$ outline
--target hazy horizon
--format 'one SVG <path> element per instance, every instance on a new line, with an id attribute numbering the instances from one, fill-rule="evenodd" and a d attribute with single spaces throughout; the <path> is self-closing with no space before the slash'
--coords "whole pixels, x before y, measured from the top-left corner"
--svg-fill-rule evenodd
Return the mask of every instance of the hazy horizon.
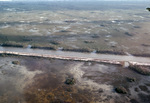
<path id="1" fill-rule="evenodd" d="M 131 1 L 129 2 L 136 1 L 150 1 L 148 0 L 0 0 L 1 1 Z"/>

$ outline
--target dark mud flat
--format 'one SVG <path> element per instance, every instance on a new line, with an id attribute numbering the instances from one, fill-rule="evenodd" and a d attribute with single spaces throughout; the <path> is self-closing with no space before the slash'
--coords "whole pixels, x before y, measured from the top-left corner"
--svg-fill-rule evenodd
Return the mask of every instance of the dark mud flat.
<path id="1" fill-rule="evenodd" d="M 70 61 L 51 59 L 36 58 L 26 57 L 0 57 L 0 103 L 149 103 L 150 99 L 150 76 L 144 76 L 137 73 L 127 68 L 115 65 L 102 64 L 98 63 L 90 62 L 84 62 Z M 123 86 L 127 90 L 127 94 L 120 94 L 115 92 L 115 88 L 120 87 L 118 86 Z M 64 82 L 69 78 L 74 78 L 75 81 L 76 82 L 70 85 Z M 132 82 L 130 78 L 135 78 Z M 14 63 L 14 61 L 17 62 L 18 63 Z"/>

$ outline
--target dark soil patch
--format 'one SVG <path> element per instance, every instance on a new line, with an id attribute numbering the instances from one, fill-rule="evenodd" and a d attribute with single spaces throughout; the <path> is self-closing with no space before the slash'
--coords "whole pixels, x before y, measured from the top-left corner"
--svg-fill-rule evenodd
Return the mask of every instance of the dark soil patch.
<path id="1" fill-rule="evenodd" d="M 149 86 L 150 86 L 150 83 L 147 83 L 144 85 Z"/>
<path id="2" fill-rule="evenodd" d="M 140 103 L 136 100 L 134 99 L 131 99 L 130 102 L 133 103 Z"/>
<path id="3" fill-rule="evenodd" d="M 129 36 L 133 36 L 131 33 L 127 32 L 125 32 L 125 35 Z"/>
<path id="4" fill-rule="evenodd" d="M 137 88 L 133 89 L 137 92 L 139 92 L 139 89 Z"/>
<path id="5" fill-rule="evenodd" d="M 142 85 L 140 85 L 139 88 L 143 91 L 148 92 L 148 88 L 146 86 Z"/>
<path id="6" fill-rule="evenodd" d="M 150 103 L 150 95 L 148 95 L 140 93 L 139 95 L 138 93 L 138 95 L 142 102 L 140 103 Z"/>

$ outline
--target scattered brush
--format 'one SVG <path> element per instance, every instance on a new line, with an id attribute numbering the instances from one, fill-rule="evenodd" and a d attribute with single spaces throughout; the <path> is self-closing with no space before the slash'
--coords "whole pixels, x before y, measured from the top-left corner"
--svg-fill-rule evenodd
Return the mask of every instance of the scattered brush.
<path id="1" fill-rule="evenodd" d="M 128 93 L 126 89 L 124 88 L 126 87 L 120 86 L 116 88 L 115 89 L 115 90 L 117 93 L 126 94 Z"/>
<path id="2" fill-rule="evenodd" d="M 65 84 L 70 85 L 76 84 L 75 83 L 75 79 L 73 78 L 67 78 L 65 82 Z"/>
<path id="3" fill-rule="evenodd" d="M 130 64 L 129 68 L 134 71 L 138 73 L 143 75 L 150 76 L 150 68 L 148 67 L 136 65 L 132 65 Z"/>
<path id="4" fill-rule="evenodd" d="M 12 61 L 12 64 L 19 65 L 21 63 L 18 61 Z"/>

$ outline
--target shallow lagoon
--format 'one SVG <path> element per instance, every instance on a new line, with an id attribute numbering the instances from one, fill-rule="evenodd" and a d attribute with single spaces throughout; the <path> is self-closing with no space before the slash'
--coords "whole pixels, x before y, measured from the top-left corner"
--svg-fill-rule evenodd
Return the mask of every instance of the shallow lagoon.
<path id="1" fill-rule="evenodd" d="M 102 103 L 100 102 L 107 103 L 123 103 L 124 101 L 127 103 L 135 103 L 131 101 L 137 101 L 140 103 L 144 102 L 145 103 L 149 103 L 150 78 L 149 76 L 145 76 L 138 74 L 130 69 L 115 65 L 103 64 L 91 62 L 84 62 L 70 61 L 50 59 L 39 58 L 23 57 L 0 57 L 0 101 L 3 103 L 14 103 L 18 102 L 23 103 L 75 103 L 79 102 L 82 103 Z M 127 89 L 128 93 L 126 94 L 120 94 L 116 93 L 114 89 L 119 86 L 123 86 Z M 74 78 L 76 82 L 72 85 L 65 84 L 66 78 Z M 137 78 L 135 82 L 128 82 L 127 77 Z M 19 61 L 21 64 L 12 64 L 12 61 Z"/>

